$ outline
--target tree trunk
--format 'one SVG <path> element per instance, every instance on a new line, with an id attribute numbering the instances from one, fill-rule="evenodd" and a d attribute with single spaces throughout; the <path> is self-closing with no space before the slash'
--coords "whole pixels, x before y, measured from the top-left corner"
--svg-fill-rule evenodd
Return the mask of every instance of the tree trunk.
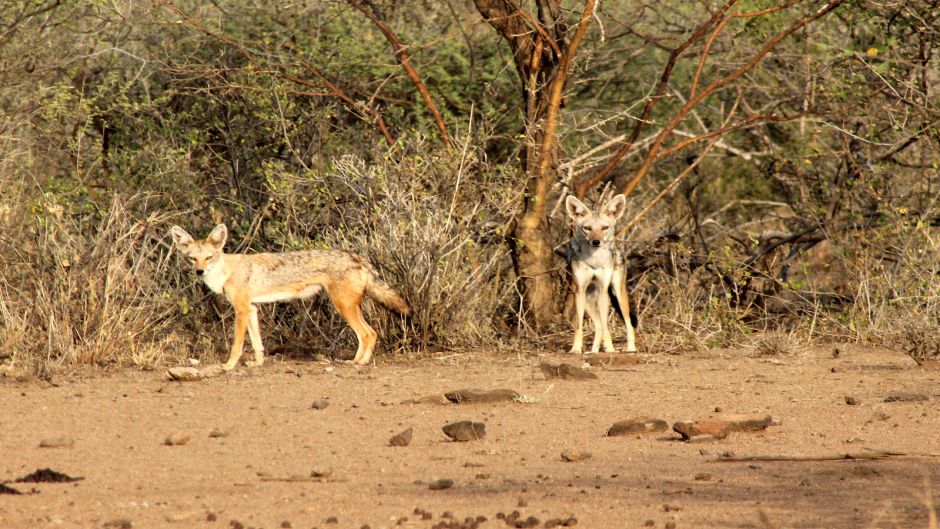
<path id="1" fill-rule="evenodd" d="M 552 183 L 556 181 L 558 160 L 555 124 L 568 62 L 563 61 L 567 46 L 566 37 L 567 26 L 561 18 L 560 0 L 536 0 L 537 20 L 523 9 L 518 0 L 473 0 L 485 20 L 507 40 L 512 50 L 520 83 L 521 101 L 525 110 L 526 120 L 524 134 L 526 139 L 520 162 L 521 176 L 526 182 L 523 207 L 515 219 L 511 251 L 517 275 L 521 278 L 523 301 L 527 316 L 537 332 L 544 329 L 558 318 L 558 279 L 552 241 L 549 236 L 547 204 Z"/>

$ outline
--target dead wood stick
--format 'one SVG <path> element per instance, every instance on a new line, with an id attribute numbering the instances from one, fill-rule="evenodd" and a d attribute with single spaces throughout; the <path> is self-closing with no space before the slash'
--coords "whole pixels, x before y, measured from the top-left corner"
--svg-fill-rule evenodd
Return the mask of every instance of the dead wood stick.
<path id="1" fill-rule="evenodd" d="M 796 462 L 850 460 L 874 460 L 892 457 L 929 458 L 940 458 L 940 454 L 926 453 L 921 454 L 889 451 L 871 451 L 867 452 L 856 452 L 816 455 L 769 455 L 735 456 L 720 457 L 709 462 Z"/>

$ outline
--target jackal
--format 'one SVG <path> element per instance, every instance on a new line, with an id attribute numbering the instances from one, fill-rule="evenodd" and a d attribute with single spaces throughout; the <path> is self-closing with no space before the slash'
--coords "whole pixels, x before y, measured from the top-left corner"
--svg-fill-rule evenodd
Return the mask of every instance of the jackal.
<path id="1" fill-rule="evenodd" d="M 565 203 L 567 214 L 573 221 L 573 236 L 569 243 L 567 260 L 571 273 L 571 283 L 575 300 L 575 328 L 573 344 L 570 352 L 581 354 L 583 347 L 583 321 L 586 308 L 594 324 L 594 339 L 591 352 L 598 353 L 602 340 L 605 352 L 614 352 L 608 321 L 611 293 L 617 303 L 615 307 L 623 319 L 627 330 L 626 352 L 636 352 L 634 329 L 626 287 L 626 268 L 623 254 L 615 243 L 615 225 L 624 212 L 626 203 L 624 195 L 618 194 L 601 207 L 596 214 L 574 196 L 568 196 Z"/>
<path id="2" fill-rule="evenodd" d="M 410 307 L 390 286 L 378 278 L 372 266 L 361 256 L 341 250 L 316 250 L 275 253 L 241 254 L 227 254 L 223 250 L 227 237 L 227 228 L 223 223 L 214 228 L 205 240 L 196 240 L 179 226 L 173 226 L 170 231 L 177 248 L 192 261 L 196 273 L 213 292 L 224 294 L 235 309 L 235 327 L 230 356 L 223 367 L 227 370 L 233 369 L 241 357 L 246 327 L 256 359 L 245 363 L 249 366 L 263 365 L 264 357 L 257 310 L 254 304 L 312 297 L 325 289 L 338 311 L 358 336 L 358 349 L 352 363 L 363 365 L 370 362 L 377 339 L 377 333 L 363 318 L 361 307 L 362 297 L 367 294 L 387 308 L 405 316 L 410 314 Z"/>

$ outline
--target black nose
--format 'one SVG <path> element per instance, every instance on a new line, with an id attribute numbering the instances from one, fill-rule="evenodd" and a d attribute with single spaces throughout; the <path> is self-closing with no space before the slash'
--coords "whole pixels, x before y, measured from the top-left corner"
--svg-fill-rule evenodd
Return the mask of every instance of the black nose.
<path id="1" fill-rule="evenodd" d="M 598 247 L 600 246 L 601 242 L 600 240 L 592 240 L 591 243 L 593 246 Z"/>
<path id="2" fill-rule="evenodd" d="M 204 270 L 200 269 L 195 269 L 197 270 L 195 272 L 197 276 L 200 276 L 204 274 Z"/>

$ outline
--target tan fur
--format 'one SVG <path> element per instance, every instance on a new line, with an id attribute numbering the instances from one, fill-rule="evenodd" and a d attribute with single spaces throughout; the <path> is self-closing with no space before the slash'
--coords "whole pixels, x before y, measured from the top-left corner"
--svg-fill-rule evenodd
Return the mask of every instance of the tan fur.
<path id="1" fill-rule="evenodd" d="M 361 309 L 362 298 L 367 294 L 387 308 L 406 316 L 411 313 L 408 305 L 394 290 L 378 278 L 370 264 L 358 255 L 338 250 L 316 250 L 280 253 L 228 254 L 223 251 L 228 232 L 224 225 L 218 225 L 205 240 L 195 240 L 182 228 L 174 225 L 170 231 L 177 248 L 192 261 L 195 270 L 209 288 L 224 295 L 232 304 L 236 315 L 234 335 L 230 355 L 223 367 L 227 370 L 233 369 L 241 356 L 246 330 L 256 358 L 247 365 L 262 365 L 264 360 L 263 347 L 255 304 L 312 297 L 324 289 L 340 313 L 357 335 L 359 346 L 353 362 L 360 365 L 367 364 L 371 359 L 377 339 L 377 333 L 364 319 Z"/>
<path id="2" fill-rule="evenodd" d="M 568 261 L 572 279 L 571 283 L 575 300 L 575 331 L 571 352 L 581 354 L 583 347 L 583 318 L 586 310 L 594 324 L 594 339 L 591 352 L 598 352 L 603 341 L 604 351 L 614 351 L 608 324 L 610 301 L 609 291 L 612 290 L 624 319 L 627 331 L 627 352 L 636 351 L 634 330 L 630 316 L 630 311 L 626 288 L 626 269 L 624 257 L 615 242 L 615 224 L 623 214 L 625 207 L 625 196 L 616 195 L 595 213 L 574 196 L 566 197 L 566 211 L 573 222 L 573 236 L 568 245 Z"/>

